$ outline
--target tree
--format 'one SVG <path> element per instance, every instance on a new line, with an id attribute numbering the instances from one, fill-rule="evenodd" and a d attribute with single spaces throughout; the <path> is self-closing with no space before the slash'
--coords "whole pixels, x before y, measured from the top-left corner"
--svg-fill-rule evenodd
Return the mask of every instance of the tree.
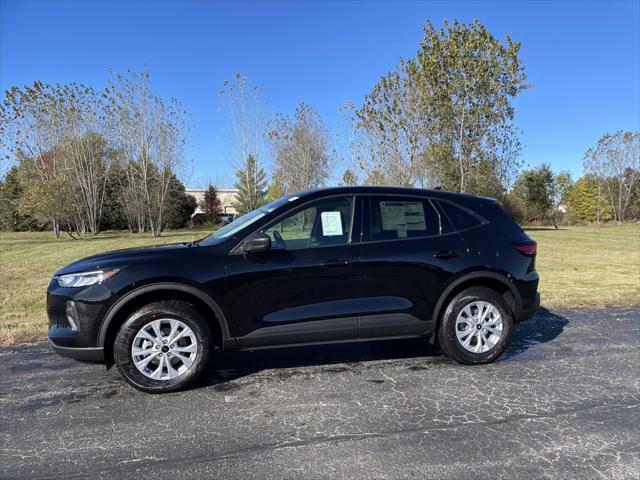
<path id="1" fill-rule="evenodd" d="M 545 221 L 549 218 L 553 204 L 554 177 L 549 164 L 544 164 L 537 168 L 524 171 L 517 179 L 513 190 L 515 194 L 524 200 L 526 211 L 526 222 L 539 221 Z"/>
<path id="2" fill-rule="evenodd" d="M 635 132 L 619 130 L 613 133 L 608 133 L 599 139 L 596 146 L 590 149 L 585 153 L 584 164 L 585 171 L 593 175 L 600 185 L 607 192 L 614 214 L 614 218 L 619 222 L 624 221 L 626 212 L 630 206 L 634 190 L 640 182 L 640 131 Z"/>
<path id="3" fill-rule="evenodd" d="M 106 186 L 104 198 L 103 211 L 100 228 L 102 230 L 127 230 L 132 231 L 132 224 L 128 221 L 127 212 L 122 200 L 123 193 L 122 186 L 126 181 L 126 173 L 123 166 L 120 162 L 115 162 L 112 166 L 110 176 L 110 180 Z"/>
<path id="4" fill-rule="evenodd" d="M 41 230 L 47 225 L 37 221 L 33 216 L 21 213 L 20 207 L 23 191 L 20 181 L 20 175 L 18 166 L 14 165 L 5 173 L 4 177 L 0 182 L 0 230 L 11 231 L 18 231 Z"/>
<path id="5" fill-rule="evenodd" d="M 196 208 L 197 204 L 196 200 L 192 195 L 188 195 L 185 190 L 184 184 L 174 175 L 170 182 L 167 194 L 167 203 L 166 212 L 164 217 L 165 221 L 164 227 L 171 229 L 179 229 L 187 226 Z"/>
<path id="6" fill-rule="evenodd" d="M 342 185 L 346 186 L 357 185 L 358 182 L 355 173 L 350 169 L 346 169 L 344 173 L 342 179 Z"/>
<path id="7" fill-rule="evenodd" d="M 164 226 L 164 217 L 168 190 L 174 176 L 181 169 L 185 162 L 185 136 L 187 131 L 186 114 L 179 102 L 173 98 L 166 102 L 151 91 L 150 78 L 147 70 L 140 72 L 129 72 L 125 75 L 117 75 L 108 83 L 106 95 L 109 100 L 108 112 L 111 122 L 111 131 L 113 140 L 122 156 L 122 164 L 126 174 L 122 186 L 122 201 L 130 227 L 142 232 L 148 227 L 154 237 L 159 236 Z"/>
<path id="8" fill-rule="evenodd" d="M 370 155 L 370 161 L 363 164 L 366 178 L 377 178 L 378 183 L 399 186 L 412 186 L 418 177 L 422 177 L 419 172 L 420 164 L 426 150 L 428 141 L 426 119 L 424 118 L 421 92 L 416 83 L 415 63 L 401 61 L 395 70 L 382 77 L 370 93 L 365 96 L 363 107 L 356 111 L 357 126 L 363 133 L 364 139 L 360 140 L 359 147 L 364 149 L 360 156 Z"/>
<path id="9" fill-rule="evenodd" d="M 259 88 L 249 83 L 246 77 L 237 72 L 233 81 L 225 81 L 220 95 L 226 98 L 225 108 L 229 127 L 231 146 L 230 164 L 235 171 L 236 177 L 235 187 L 239 190 L 236 208 L 239 213 L 246 213 L 264 204 L 266 200 L 266 175 L 261 165 L 261 157 L 264 140 L 264 117 L 266 110 L 266 106 L 261 97 Z"/>
<path id="10" fill-rule="evenodd" d="M 66 200 L 67 205 L 60 205 L 66 216 L 71 214 L 72 218 L 49 218 L 55 234 L 61 222 L 81 233 L 87 230 L 95 234 L 99 231 L 105 190 L 109 175 L 112 158 L 104 136 L 104 119 L 103 97 L 91 88 L 75 83 L 53 86 L 35 81 L 32 87 L 14 87 L 6 92 L 0 115 L 3 131 L 7 138 L 8 149 L 14 160 L 31 159 L 29 170 L 34 177 L 44 182 L 65 183 L 70 195 Z M 47 207 L 50 216 L 59 217 L 53 201 Z M 74 207 L 75 212 L 69 214 L 68 203 Z"/>
<path id="11" fill-rule="evenodd" d="M 273 175 L 278 178 L 285 193 L 290 193 L 323 186 L 326 181 L 333 162 L 330 151 L 328 134 L 320 117 L 314 109 L 305 104 L 299 104 L 292 119 L 281 114 L 271 122 L 268 136 L 272 145 L 275 166 Z"/>
<path id="12" fill-rule="evenodd" d="M 582 223 L 589 223 L 594 222 L 599 223 L 613 218 L 612 206 L 603 193 L 600 182 L 593 175 L 587 174 L 578 179 L 567 193 L 566 200 L 567 212 L 573 220 Z"/>
<path id="13" fill-rule="evenodd" d="M 255 209 L 265 204 L 267 196 L 267 177 L 265 171 L 258 166 L 257 162 L 253 156 L 249 154 L 245 168 L 236 171 L 237 180 L 234 186 L 238 191 L 236 198 L 233 205 L 239 214 L 243 214 Z"/>
<path id="14" fill-rule="evenodd" d="M 524 68 L 519 57 L 520 45 L 507 35 L 505 45 L 497 39 L 477 19 L 469 25 L 445 22 L 440 31 L 427 21 L 417 57 L 401 61 L 395 70 L 382 77 L 365 99 L 363 106 L 356 112 L 359 128 L 366 132 L 368 150 L 372 156 L 371 169 L 383 176 L 385 182 L 400 185 L 440 185 L 448 189 L 495 196 L 502 195 L 521 166 L 518 132 L 513 123 L 515 111 L 511 101 L 526 88 Z"/>
<path id="15" fill-rule="evenodd" d="M 36 80 L 32 86 L 27 86 L 22 89 L 15 86 L 5 92 L 4 100 L 0 110 L 0 136 L 3 149 L 8 159 L 25 163 L 24 171 L 28 170 L 33 183 L 21 182 L 22 186 L 34 190 L 25 195 L 27 202 L 25 210 L 41 217 L 46 216 L 54 234 L 59 237 L 60 223 L 68 221 L 69 209 L 68 201 L 63 202 L 58 198 L 38 199 L 35 191 L 42 193 L 47 189 L 47 183 L 65 185 L 63 177 L 65 168 L 64 162 L 58 147 L 64 135 L 64 112 L 59 106 L 63 101 L 60 86 L 53 87 Z"/>
<path id="16" fill-rule="evenodd" d="M 210 183 L 208 187 L 204 193 L 204 198 L 200 205 L 200 207 L 203 211 L 206 216 L 207 220 L 212 223 L 216 223 L 218 215 L 222 212 L 222 205 L 215 188 Z"/>
<path id="17" fill-rule="evenodd" d="M 561 210 L 566 202 L 568 193 L 573 188 L 573 183 L 570 171 L 563 171 L 554 175 L 551 190 L 551 218 L 557 229 L 557 223 L 562 212 Z"/>
<path id="18" fill-rule="evenodd" d="M 46 179 L 39 176 L 42 172 L 37 160 L 22 157 L 19 168 L 19 181 L 22 192 L 19 205 L 19 212 L 24 215 L 31 215 L 41 221 L 53 222 L 53 234 L 58 237 L 61 231 L 67 231 L 72 237 L 74 230 L 74 218 L 77 212 L 73 203 L 66 200 L 74 196 L 72 185 L 61 175 L 49 174 Z"/>

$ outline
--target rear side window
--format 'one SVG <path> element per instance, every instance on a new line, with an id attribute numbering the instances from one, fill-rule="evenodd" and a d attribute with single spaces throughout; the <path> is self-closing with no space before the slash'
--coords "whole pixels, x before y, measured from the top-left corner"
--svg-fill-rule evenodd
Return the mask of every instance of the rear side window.
<path id="1" fill-rule="evenodd" d="M 466 230 L 482 224 L 483 220 L 477 216 L 452 203 L 445 201 L 437 201 L 440 207 L 453 226 L 453 229 L 457 231 Z"/>
<path id="2" fill-rule="evenodd" d="M 372 196 L 370 207 L 370 237 L 372 241 L 434 236 L 440 234 L 440 218 L 428 199 L 382 196 Z"/>

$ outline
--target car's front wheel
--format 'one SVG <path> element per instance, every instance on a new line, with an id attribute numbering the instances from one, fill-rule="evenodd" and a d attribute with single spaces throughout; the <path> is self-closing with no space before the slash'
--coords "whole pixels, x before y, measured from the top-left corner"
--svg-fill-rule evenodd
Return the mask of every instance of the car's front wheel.
<path id="1" fill-rule="evenodd" d="M 181 390 L 193 383 L 205 369 L 208 359 L 211 332 L 205 319 L 188 303 L 179 301 L 161 301 L 144 306 L 132 314 L 124 323 L 117 334 L 114 345 L 114 358 L 116 366 L 126 381 L 139 390 L 151 393 L 162 393 Z"/>
<path id="2" fill-rule="evenodd" d="M 483 287 L 473 287 L 458 293 L 449 303 L 443 316 L 438 333 L 438 339 L 440 346 L 447 356 L 463 364 L 482 364 L 491 362 L 501 355 L 507 347 L 510 341 L 513 322 L 513 316 L 503 297 L 493 290 Z"/>

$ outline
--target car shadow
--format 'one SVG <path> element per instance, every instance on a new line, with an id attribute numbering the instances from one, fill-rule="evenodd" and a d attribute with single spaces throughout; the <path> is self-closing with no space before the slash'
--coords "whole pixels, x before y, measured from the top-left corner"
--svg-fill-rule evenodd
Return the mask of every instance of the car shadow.
<path id="1" fill-rule="evenodd" d="M 219 351 L 214 352 L 212 360 L 213 364 L 207 375 L 191 388 L 197 389 L 210 386 L 225 391 L 225 383 L 265 370 L 281 370 L 322 366 L 324 372 L 335 373 L 362 368 L 361 362 L 431 357 L 435 363 L 452 363 L 442 353 L 425 338 L 416 339 L 390 340 L 333 344 L 246 351 L 223 352 Z M 568 322 L 566 318 L 542 308 L 533 319 L 516 325 L 513 332 L 511 344 L 499 360 L 504 361 L 522 354 L 535 345 L 551 341 L 561 334 Z"/>
<path id="2" fill-rule="evenodd" d="M 559 336 L 569 322 L 565 317 L 552 312 L 545 308 L 540 308 L 536 316 L 528 321 L 516 324 L 513 329 L 511 343 L 500 359 L 504 361 L 522 354 L 527 351 L 530 347 L 540 344 L 550 342 Z"/>

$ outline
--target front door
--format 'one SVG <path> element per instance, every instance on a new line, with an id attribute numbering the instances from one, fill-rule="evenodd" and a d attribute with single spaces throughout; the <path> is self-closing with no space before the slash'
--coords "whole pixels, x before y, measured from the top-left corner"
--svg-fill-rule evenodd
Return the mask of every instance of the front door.
<path id="1" fill-rule="evenodd" d="M 248 348 L 284 344 L 297 344 L 354 339 L 357 335 L 358 321 L 358 304 L 356 300 L 358 289 L 358 273 L 357 264 L 359 247 L 361 208 L 355 196 L 335 196 L 311 202 L 285 214 L 259 231 L 270 236 L 272 243 L 270 251 L 259 254 L 229 254 L 226 267 L 227 277 L 227 302 L 231 317 L 231 332 L 240 347 Z"/>

